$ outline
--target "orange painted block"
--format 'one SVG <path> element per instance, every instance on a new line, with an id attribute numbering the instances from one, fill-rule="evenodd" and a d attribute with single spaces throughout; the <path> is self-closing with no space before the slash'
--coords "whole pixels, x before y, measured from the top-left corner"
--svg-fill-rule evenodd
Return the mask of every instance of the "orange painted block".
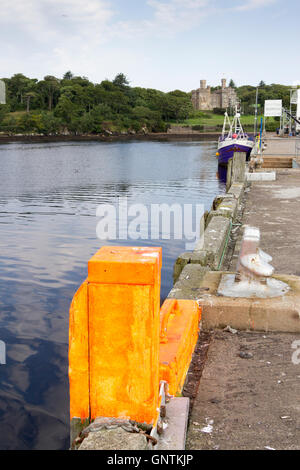
<path id="1" fill-rule="evenodd" d="M 161 248 L 103 247 L 89 262 L 88 288 L 90 384 L 90 415 L 91 419 L 101 416 L 127 418 L 140 422 L 153 423 L 157 415 L 159 387 L 159 328 Z"/>
<path id="2" fill-rule="evenodd" d="M 89 404 L 89 358 L 88 335 L 88 284 L 86 280 L 76 293 L 73 299 L 70 309 L 69 332 L 69 373 L 70 395 L 70 413 L 71 419 L 75 418 L 79 418 L 83 420 L 89 418 L 90 413 Z"/>
<path id="3" fill-rule="evenodd" d="M 157 277 L 161 269 L 162 258 L 161 253 L 161 248 L 143 247 L 109 247 L 105 246 L 100 249 L 91 259 L 88 264 L 88 278 L 89 282 L 112 284 L 154 285 L 157 281 Z"/>
<path id="4" fill-rule="evenodd" d="M 180 394 L 187 374 L 195 347 L 198 339 L 199 327 L 199 323 L 201 319 L 201 310 L 196 301 L 190 300 L 177 300 L 167 299 L 162 306 L 160 314 L 160 351 L 159 355 L 160 367 L 160 379 L 169 383 L 169 394 L 176 395 Z"/>

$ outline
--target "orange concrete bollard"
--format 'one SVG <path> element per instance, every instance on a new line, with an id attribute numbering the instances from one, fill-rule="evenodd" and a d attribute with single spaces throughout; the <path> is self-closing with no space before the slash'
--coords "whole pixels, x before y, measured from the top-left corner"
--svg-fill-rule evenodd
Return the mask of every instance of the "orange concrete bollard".
<path id="1" fill-rule="evenodd" d="M 86 280 L 76 293 L 73 299 L 70 310 L 69 331 L 69 372 L 70 394 L 70 413 L 71 419 L 76 418 L 83 420 L 88 419 L 90 415 L 89 378 L 89 357 L 88 334 L 88 311 L 87 307 L 88 295 L 88 283 Z"/>
<path id="2" fill-rule="evenodd" d="M 88 279 L 74 297 L 70 313 L 70 345 L 69 360 L 71 419 L 93 419 L 100 416 L 130 419 L 143 423 L 153 424 L 157 414 L 159 387 L 159 328 L 161 248 L 104 247 L 88 262 Z"/>
<path id="3" fill-rule="evenodd" d="M 177 300 L 167 299 L 164 303 L 161 309 L 160 316 L 161 327 L 160 334 L 160 380 L 166 381 L 169 386 L 169 393 L 174 396 L 180 395 L 182 390 L 196 344 L 198 339 L 199 325 L 201 318 L 201 310 L 196 301 L 190 300 Z"/>

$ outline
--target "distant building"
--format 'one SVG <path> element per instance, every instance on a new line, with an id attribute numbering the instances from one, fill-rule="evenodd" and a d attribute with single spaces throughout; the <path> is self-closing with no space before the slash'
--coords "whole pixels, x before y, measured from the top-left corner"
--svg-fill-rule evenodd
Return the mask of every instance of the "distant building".
<path id="1" fill-rule="evenodd" d="M 6 89 L 4 81 L 0 80 L 0 104 L 6 104 Z"/>
<path id="2" fill-rule="evenodd" d="M 226 79 L 221 79 L 221 88 L 211 93 L 211 86 L 206 86 L 206 80 L 200 80 L 200 88 L 192 91 L 192 101 L 194 109 L 199 110 L 212 110 L 215 108 L 221 108 L 234 107 L 238 102 L 238 98 L 234 88 L 228 87 L 226 85 Z"/>

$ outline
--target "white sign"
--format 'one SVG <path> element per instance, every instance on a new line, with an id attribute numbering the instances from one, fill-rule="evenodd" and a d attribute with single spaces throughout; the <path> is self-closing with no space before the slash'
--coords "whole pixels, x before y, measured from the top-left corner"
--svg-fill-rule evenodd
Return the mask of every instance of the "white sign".
<path id="1" fill-rule="evenodd" d="M 6 104 L 6 93 L 5 84 L 1 79 L 0 81 L 0 104 Z"/>
<path id="2" fill-rule="evenodd" d="M 282 100 L 266 100 L 265 103 L 265 111 L 264 113 L 265 117 L 269 117 L 274 116 L 272 117 L 281 116 L 282 114 Z"/>

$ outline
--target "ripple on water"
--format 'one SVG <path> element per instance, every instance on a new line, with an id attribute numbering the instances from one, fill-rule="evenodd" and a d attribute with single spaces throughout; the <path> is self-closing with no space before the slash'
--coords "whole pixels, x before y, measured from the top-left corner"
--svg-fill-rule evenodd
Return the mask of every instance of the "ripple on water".
<path id="1" fill-rule="evenodd" d="M 68 311 L 72 297 L 87 275 L 87 261 L 102 244 L 96 237 L 96 210 L 99 204 L 116 204 L 119 197 L 128 197 L 128 204 L 143 203 L 149 208 L 151 203 L 204 204 L 208 210 L 214 196 L 224 190 L 216 178 L 217 166 L 215 156 L 216 142 L 147 142 L 107 143 L 90 142 L 78 143 L 28 144 L 19 143 L 0 145 L 1 170 L 0 175 L 0 339 L 7 343 L 7 366 L 0 366 L 0 414 L 1 422 L 0 449 L 68 448 L 68 382 L 67 377 Z M 174 260 L 186 248 L 182 240 L 138 241 L 116 241 L 111 244 L 163 246 L 162 300 L 172 286 L 172 271 Z"/>

